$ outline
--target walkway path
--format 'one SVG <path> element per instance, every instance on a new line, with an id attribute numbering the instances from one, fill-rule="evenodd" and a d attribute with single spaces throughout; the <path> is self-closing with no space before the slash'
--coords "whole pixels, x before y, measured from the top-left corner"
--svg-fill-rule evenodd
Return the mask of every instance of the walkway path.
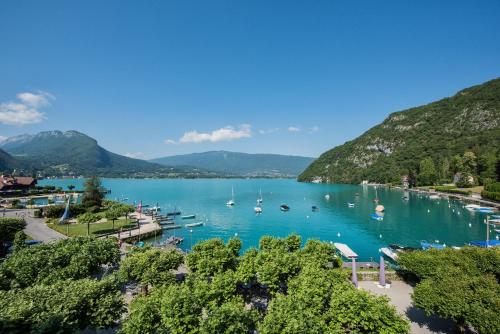
<path id="1" fill-rule="evenodd" d="M 136 237 L 136 236 L 150 234 L 156 231 L 161 234 L 162 228 L 155 222 L 154 222 L 152 217 L 143 214 L 139 215 L 140 214 L 134 212 L 129 215 L 130 218 L 134 218 L 139 221 L 140 229 L 135 229 L 121 233 L 111 234 L 105 237 L 113 236 L 117 238 L 120 236 L 122 239 L 126 239 Z"/>
<path id="2" fill-rule="evenodd" d="M 5 210 L 5 217 L 23 217 L 27 223 L 26 227 L 24 231 L 27 235 L 36 240 L 39 240 L 45 243 L 67 238 L 66 236 L 52 229 L 46 225 L 43 218 L 33 218 L 33 210 L 29 209 L 21 209 L 19 210 Z"/>
<path id="3" fill-rule="evenodd" d="M 371 292 L 377 295 L 385 295 L 389 297 L 391 302 L 401 314 L 404 314 L 411 322 L 411 334 L 455 333 L 455 326 L 453 321 L 433 316 L 429 317 L 425 315 L 424 311 L 413 306 L 411 300 L 411 294 L 413 291 L 413 287 L 401 281 L 393 281 L 389 289 L 381 288 L 377 287 L 378 282 L 368 281 L 359 281 L 359 287 L 363 289 Z"/>

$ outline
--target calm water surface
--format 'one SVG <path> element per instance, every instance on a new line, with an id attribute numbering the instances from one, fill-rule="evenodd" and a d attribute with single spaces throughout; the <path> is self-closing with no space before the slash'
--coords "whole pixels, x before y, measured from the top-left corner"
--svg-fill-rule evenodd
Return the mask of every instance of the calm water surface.
<path id="1" fill-rule="evenodd" d="M 410 201 L 402 201 L 402 191 L 378 188 L 378 197 L 386 210 L 383 221 L 373 220 L 370 216 L 374 211 L 375 188 L 352 185 L 332 185 L 299 183 L 294 180 L 234 179 L 229 180 L 209 179 L 181 180 L 155 179 L 102 179 L 103 185 L 113 192 L 107 196 L 111 199 L 128 198 L 128 203 L 159 204 L 163 213 L 178 208 L 185 214 L 197 214 L 196 220 L 176 220 L 180 224 L 206 221 L 205 226 L 192 228 L 192 235 L 189 228 L 166 231 L 157 241 L 163 240 L 174 234 L 185 238 L 182 248 L 187 249 L 198 241 L 214 237 L 230 238 L 236 234 L 242 239 L 245 248 L 257 245 L 261 236 L 268 235 L 283 237 L 293 233 L 301 235 L 304 241 L 309 238 L 346 243 L 365 261 L 378 256 L 378 248 L 394 243 L 418 247 L 421 240 L 433 241 L 459 246 L 471 240 L 485 240 L 486 228 L 483 223 L 484 215 L 470 212 L 463 208 L 463 203 L 447 199 L 433 200 L 410 193 Z M 84 180 L 78 179 L 40 180 L 39 185 L 51 184 L 64 187 L 71 184 L 82 190 Z M 254 212 L 259 189 L 263 191 L 263 213 L 257 216 Z M 227 208 L 226 203 L 231 198 L 231 187 L 234 187 L 236 206 Z M 279 206 L 285 202 L 292 208 L 287 212 L 281 212 Z M 319 206 L 319 212 L 312 212 L 311 205 Z M 355 208 L 349 208 L 347 202 L 355 203 Z M 325 197 L 326 193 L 330 195 L 329 201 Z M 495 232 L 490 236 L 495 239 Z"/>

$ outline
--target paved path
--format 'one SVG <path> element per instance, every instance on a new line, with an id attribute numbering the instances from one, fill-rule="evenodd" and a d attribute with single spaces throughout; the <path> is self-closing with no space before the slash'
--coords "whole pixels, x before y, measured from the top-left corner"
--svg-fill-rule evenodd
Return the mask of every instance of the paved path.
<path id="1" fill-rule="evenodd" d="M 377 287 L 377 282 L 369 281 L 359 281 L 359 287 L 378 295 L 385 295 L 389 297 L 391 302 L 401 314 L 404 314 L 411 322 L 411 334 L 455 333 L 455 326 L 453 321 L 433 316 L 427 317 L 423 311 L 413 306 L 411 302 L 411 294 L 413 291 L 413 287 L 401 281 L 393 281 L 389 289 L 381 288 Z"/>
<path id="2" fill-rule="evenodd" d="M 155 231 L 159 233 L 163 230 L 156 222 L 154 222 L 152 217 L 134 212 L 129 215 L 130 218 L 135 218 L 139 221 L 140 229 L 135 229 L 121 233 L 117 233 L 108 235 L 105 237 L 113 236 L 117 238 L 121 237 L 122 239 L 126 239 L 140 235 L 148 234 Z"/>
<path id="3" fill-rule="evenodd" d="M 33 218 L 33 210 L 27 209 L 20 210 L 5 210 L 5 217 L 24 217 L 27 224 L 24 231 L 27 235 L 36 240 L 39 240 L 45 243 L 67 238 L 66 236 L 52 229 L 46 225 L 43 218 Z"/>

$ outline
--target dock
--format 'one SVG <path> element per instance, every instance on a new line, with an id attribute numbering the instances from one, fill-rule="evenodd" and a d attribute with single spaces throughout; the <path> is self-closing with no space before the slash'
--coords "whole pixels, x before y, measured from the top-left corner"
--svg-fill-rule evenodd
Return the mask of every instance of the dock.
<path id="1" fill-rule="evenodd" d="M 129 215 L 130 218 L 134 218 L 138 220 L 139 224 L 139 228 L 134 229 L 122 232 L 106 235 L 105 238 L 110 236 L 125 241 L 132 241 L 137 240 L 144 239 L 158 235 L 162 235 L 162 230 L 161 226 L 154 221 L 151 217 L 141 214 L 134 212 Z"/>
<path id="2" fill-rule="evenodd" d="M 335 248 L 340 252 L 343 257 L 350 259 L 354 259 L 358 258 L 358 256 L 348 245 L 341 243 L 334 243 Z"/>

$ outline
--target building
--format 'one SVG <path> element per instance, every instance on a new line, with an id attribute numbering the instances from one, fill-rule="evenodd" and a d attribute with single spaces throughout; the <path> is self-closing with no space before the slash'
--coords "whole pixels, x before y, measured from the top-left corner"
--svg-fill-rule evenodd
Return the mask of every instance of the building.
<path id="1" fill-rule="evenodd" d="M 15 177 L 11 176 L 1 175 L 0 178 L 0 194 L 12 193 L 19 192 L 24 192 L 35 186 L 37 184 L 37 180 L 32 177 Z"/>

